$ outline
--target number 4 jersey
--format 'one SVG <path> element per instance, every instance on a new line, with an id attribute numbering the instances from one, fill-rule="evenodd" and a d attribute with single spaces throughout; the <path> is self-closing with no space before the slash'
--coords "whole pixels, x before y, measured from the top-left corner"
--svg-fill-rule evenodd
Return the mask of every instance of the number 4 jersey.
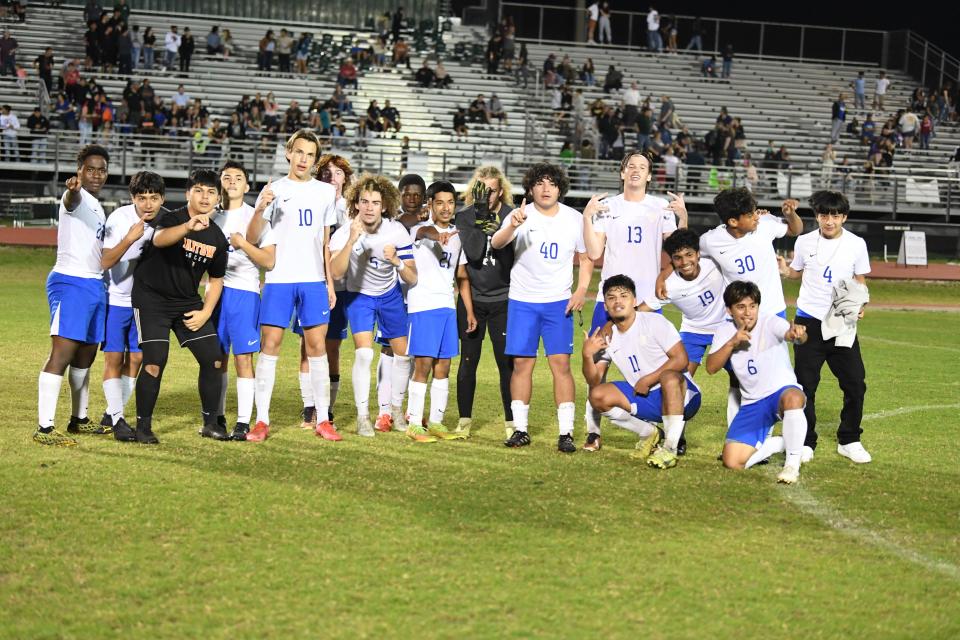
<path id="1" fill-rule="evenodd" d="M 334 186 L 312 179 L 302 183 L 285 177 L 271 183 L 275 199 L 263 214 L 269 225 L 260 241 L 260 247 L 276 245 L 276 262 L 273 269 L 266 272 L 265 283 L 303 283 L 325 281 L 323 249 L 324 228 L 337 224 L 336 195 Z"/>
<path id="2" fill-rule="evenodd" d="M 515 260 L 511 275 L 509 298 L 520 302 L 545 303 L 570 299 L 573 280 L 573 258 L 577 252 L 584 253 L 582 214 L 567 206 L 560 203 L 558 212 L 553 216 L 545 216 L 536 209 L 534 204 L 528 204 L 524 211 L 527 217 L 523 224 L 516 229 L 513 243 L 515 254 Z M 504 219 L 502 227 L 510 225 L 512 220 L 509 216 Z"/>
<path id="3" fill-rule="evenodd" d="M 806 315 L 823 321 L 830 309 L 833 287 L 844 279 L 848 279 L 856 275 L 866 275 L 871 269 L 866 244 L 862 238 L 844 229 L 839 237 L 832 239 L 823 238 L 818 229 L 809 233 L 801 235 L 796 241 L 791 268 L 802 273 L 802 281 L 797 303 L 798 314 Z"/>
<path id="4" fill-rule="evenodd" d="M 784 336 L 790 326 L 789 322 L 776 315 L 760 313 L 755 326 L 750 332 L 749 348 L 736 350 L 732 353 L 729 362 L 740 384 L 743 405 L 751 404 L 765 398 L 785 386 L 794 385 L 799 387 L 790 360 L 789 352 Z M 714 335 L 710 351 L 715 353 L 738 332 L 733 322 L 729 321 L 720 327 Z"/>

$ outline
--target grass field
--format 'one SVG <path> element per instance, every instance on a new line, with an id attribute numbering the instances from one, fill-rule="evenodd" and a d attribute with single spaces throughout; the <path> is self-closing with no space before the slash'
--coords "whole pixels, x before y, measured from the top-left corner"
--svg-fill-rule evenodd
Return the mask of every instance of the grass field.
<path id="1" fill-rule="evenodd" d="M 725 379 L 697 374 L 705 396 L 703 410 L 689 426 L 690 451 L 675 470 L 656 472 L 628 458 L 632 437 L 605 424 L 605 448 L 597 454 L 559 455 L 547 367 L 538 366 L 531 420 L 534 446 L 518 451 L 505 449 L 493 358 L 480 365 L 483 378 L 474 415 L 481 427 L 471 441 L 417 446 L 397 433 L 330 444 L 296 428 L 299 407 L 294 340 L 285 343 L 274 398 L 275 436 L 261 445 L 200 440 L 194 362 L 175 349 L 164 383 L 154 427 L 163 444 L 152 448 L 87 437 L 74 449 L 48 449 L 30 442 L 36 422 L 36 378 L 48 348 L 44 279 L 53 261 L 53 252 L 0 249 L 3 309 L 0 450 L 0 636 L 15 638 L 72 637 L 339 637 L 960 638 L 960 457 L 957 450 L 960 387 L 960 315 L 950 313 L 869 311 L 861 330 L 869 384 L 864 440 L 875 462 L 858 468 L 836 455 L 832 427 L 839 408 L 839 393 L 828 371 L 820 388 L 821 446 L 796 487 L 775 485 L 775 464 L 740 473 L 725 471 L 715 459 L 724 434 Z M 958 286 L 875 283 L 873 299 L 936 304 L 960 301 Z M 353 432 L 348 364 L 338 412 L 342 431 Z M 103 412 L 99 358 L 93 369 L 91 416 Z M 57 418 L 63 427 L 70 411 L 66 383 Z M 457 418 L 451 389 L 450 427 Z"/>

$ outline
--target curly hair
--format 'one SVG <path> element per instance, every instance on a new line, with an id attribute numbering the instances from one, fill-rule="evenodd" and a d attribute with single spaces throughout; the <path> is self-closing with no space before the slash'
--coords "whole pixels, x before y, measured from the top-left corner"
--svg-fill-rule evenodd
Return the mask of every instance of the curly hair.
<path id="1" fill-rule="evenodd" d="M 504 173 L 496 166 L 489 165 L 477 168 L 474 172 L 464 192 L 464 202 L 466 206 L 474 205 L 473 190 L 477 182 L 488 179 L 497 179 L 499 183 L 501 192 L 500 201 L 503 206 L 510 208 L 514 208 L 513 190 L 513 186 Z"/>
<path id="2" fill-rule="evenodd" d="M 364 173 L 358 179 L 351 183 L 344 195 L 347 205 L 348 216 L 353 219 L 357 214 L 357 207 L 362 192 L 374 191 L 380 193 L 382 198 L 382 218 L 391 219 L 395 217 L 400 207 L 400 193 L 389 178 L 379 175 Z"/>
<path id="3" fill-rule="evenodd" d="M 525 193 L 530 194 L 534 185 L 545 179 L 550 180 L 559 190 L 559 197 L 562 199 L 569 189 L 570 183 L 566 173 L 562 167 L 545 162 L 540 162 L 531 166 L 524 175 L 522 183 Z"/>
<path id="4" fill-rule="evenodd" d="M 736 219 L 743 215 L 749 214 L 756 210 L 757 206 L 757 202 L 751 192 L 747 188 L 740 187 L 738 188 L 729 188 L 722 191 L 714 198 L 714 207 L 716 212 L 722 223 L 726 224 L 731 219 Z"/>
<path id="5" fill-rule="evenodd" d="M 324 172 L 329 170 L 329 166 L 332 165 L 342 170 L 345 176 L 344 183 L 344 193 L 351 182 L 354 171 L 348 159 L 342 156 L 334 154 L 325 154 L 318 159 L 315 168 L 315 174 L 318 180 L 325 182 L 330 182 L 330 174 L 324 175 Z"/>
<path id="6" fill-rule="evenodd" d="M 79 168 L 83 166 L 87 157 L 97 156 L 102 157 L 106 163 L 109 163 L 109 152 L 103 146 L 94 144 L 89 144 L 80 149 L 77 155 L 77 167 Z"/>

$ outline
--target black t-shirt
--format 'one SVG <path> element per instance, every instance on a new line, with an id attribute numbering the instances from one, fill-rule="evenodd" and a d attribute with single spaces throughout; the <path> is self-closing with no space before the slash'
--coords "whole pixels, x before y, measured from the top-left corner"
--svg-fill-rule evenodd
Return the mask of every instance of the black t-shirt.
<path id="1" fill-rule="evenodd" d="M 160 248 L 150 243 L 136 266 L 132 294 L 133 306 L 140 308 L 160 305 L 164 308 L 196 308 L 202 301 L 197 289 L 205 271 L 212 278 L 223 278 L 227 267 L 228 243 L 221 229 L 213 222 L 205 229 L 191 232 L 180 242 L 165 248 Z M 152 226 L 158 230 L 183 224 L 190 219 L 187 207 L 171 211 L 166 211 L 155 220 Z"/>
<path id="2" fill-rule="evenodd" d="M 476 208 L 472 205 L 457 213 L 455 221 L 467 261 L 467 270 L 474 301 L 482 302 L 497 302 L 507 300 L 509 292 L 510 272 L 514 262 L 513 243 L 499 250 L 490 247 L 490 237 L 476 223 Z M 496 216 L 500 223 L 512 211 L 506 206 L 502 206 Z"/>

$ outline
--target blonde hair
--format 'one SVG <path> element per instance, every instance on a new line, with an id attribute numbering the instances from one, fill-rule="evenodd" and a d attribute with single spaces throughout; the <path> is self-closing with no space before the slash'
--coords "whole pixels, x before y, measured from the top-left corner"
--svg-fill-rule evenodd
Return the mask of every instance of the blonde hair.
<path id="1" fill-rule="evenodd" d="M 362 192 L 376 192 L 382 195 L 382 218 L 391 219 L 395 217 L 399 209 L 400 203 L 400 193 L 389 178 L 384 176 L 364 173 L 349 185 L 344 195 L 346 201 L 348 216 L 353 219 L 357 214 L 357 207 Z"/>
<path id="2" fill-rule="evenodd" d="M 285 149 L 287 152 L 291 152 L 296 141 L 302 139 L 306 140 L 315 144 L 316 145 L 317 155 L 319 156 L 321 148 L 321 144 L 319 139 L 315 133 L 311 130 L 303 128 L 292 134 L 288 139 L 285 145 Z"/>
<path id="3" fill-rule="evenodd" d="M 501 204 L 509 208 L 514 208 L 512 185 L 508 179 L 498 167 L 490 165 L 480 167 L 476 169 L 467 186 L 464 196 L 464 202 L 467 207 L 474 203 L 473 190 L 477 182 L 488 179 L 497 179 L 499 183 L 501 192 L 500 199 Z"/>

